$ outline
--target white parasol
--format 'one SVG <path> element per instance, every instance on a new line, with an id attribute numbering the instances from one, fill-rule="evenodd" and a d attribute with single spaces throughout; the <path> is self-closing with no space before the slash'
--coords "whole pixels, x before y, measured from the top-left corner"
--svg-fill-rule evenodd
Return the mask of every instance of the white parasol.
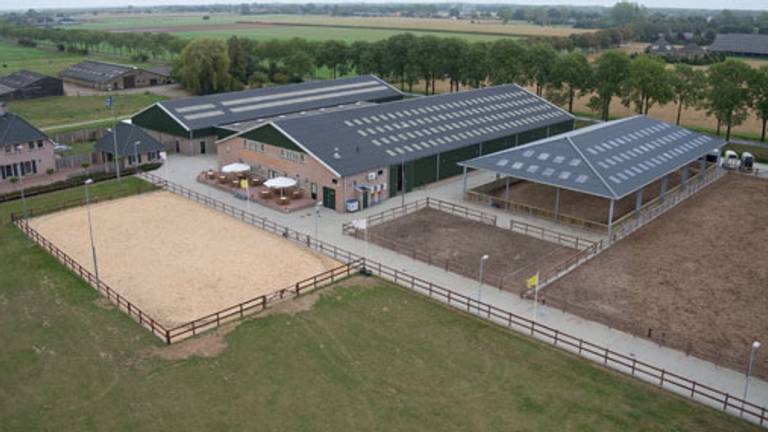
<path id="1" fill-rule="evenodd" d="M 288 177 L 275 177 L 264 182 L 264 185 L 269 188 L 280 189 L 281 193 L 281 197 L 283 196 L 283 192 L 285 188 L 289 188 L 297 185 L 297 181 L 295 179 Z"/>
<path id="2" fill-rule="evenodd" d="M 251 167 L 249 165 L 241 163 L 234 163 L 223 166 L 220 170 L 224 173 L 238 173 L 250 171 Z"/>
<path id="3" fill-rule="evenodd" d="M 294 179 L 289 177 L 276 177 L 265 181 L 264 185 L 270 188 L 287 188 L 295 186 L 298 182 Z"/>

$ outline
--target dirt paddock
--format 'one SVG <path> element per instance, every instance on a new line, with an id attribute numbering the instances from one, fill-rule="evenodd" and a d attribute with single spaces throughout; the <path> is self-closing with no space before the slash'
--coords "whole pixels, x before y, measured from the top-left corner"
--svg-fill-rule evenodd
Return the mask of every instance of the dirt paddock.
<path id="1" fill-rule="evenodd" d="M 92 205 L 92 216 L 100 276 L 109 286 L 166 327 L 176 326 L 255 297 L 288 287 L 299 281 L 340 265 L 331 259 L 206 207 L 167 192 L 155 192 Z M 93 270 L 89 239 L 86 208 L 80 207 L 31 219 L 30 225 L 89 270 Z"/>
<path id="2" fill-rule="evenodd" d="M 415 256 L 422 261 L 429 261 L 437 266 L 445 267 L 447 262 L 449 270 L 477 279 L 479 275 L 479 260 L 485 254 L 489 254 L 489 259 L 485 262 L 484 282 L 496 286 L 503 280 L 506 288 L 519 289 L 524 286 L 524 279 L 539 271 L 560 263 L 579 252 L 574 249 L 479 222 L 474 221 L 429 208 L 425 208 L 394 220 L 370 228 L 368 241 L 410 256 L 414 249 L 419 252 Z"/>
<path id="3" fill-rule="evenodd" d="M 756 339 L 768 343 L 768 321 L 765 317 L 768 303 L 768 180 L 734 174 L 729 174 L 577 269 L 545 290 L 544 299 L 553 306 L 566 306 L 570 311 L 656 341 L 741 371 L 747 363 L 750 344 Z M 768 379 L 768 350 L 761 350 L 756 361 L 758 375 Z"/>
<path id="4" fill-rule="evenodd" d="M 599 223 L 607 224 L 609 209 L 609 200 L 599 197 L 562 189 L 560 197 L 560 213 L 566 215 Z M 547 185 L 525 181 L 510 183 L 510 201 L 548 210 L 554 211 L 556 198 L 556 188 Z M 635 193 L 615 202 L 614 221 L 615 221 L 635 210 Z M 647 203 L 659 196 L 661 189 L 661 182 L 657 181 L 643 188 L 643 202 Z M 670 173 L 667 185 L 667 191 L 679 185 L 682 175 L 682 170 Z M 505 193 L 505 187 L 502 182 L 501 186 L 488 193 L 503 200 Z M 689 167 L 689 181 L 695 181 L 694 176 L 699 172 L 699 166 L 697 162 Z"/>

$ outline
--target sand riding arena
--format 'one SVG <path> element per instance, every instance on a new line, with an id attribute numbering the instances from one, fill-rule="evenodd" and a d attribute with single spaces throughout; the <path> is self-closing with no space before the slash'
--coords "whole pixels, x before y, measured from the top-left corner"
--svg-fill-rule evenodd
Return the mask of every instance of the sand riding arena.
<path id="1" fill-rule="evenodd" d="M 97 260 L 101 281 L 167 328 L 172 328 L 256 297 L 271 293 L 339 266 L 338 262 L 278 236 L 256 228 L 222 213 L 168 192 L 154 192 L 137 196 L 99 203 L 91 206 Z M 89 271 L 94 271 L 89 238 L 87 212 L 84 206 L 30 219 L 30 226 Z"/>

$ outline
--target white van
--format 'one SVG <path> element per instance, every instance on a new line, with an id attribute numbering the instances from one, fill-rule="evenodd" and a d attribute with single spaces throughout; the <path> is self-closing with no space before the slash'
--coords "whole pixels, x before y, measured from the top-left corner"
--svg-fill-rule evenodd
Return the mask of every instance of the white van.
<path id="1" fill-rule="evenodd" d="M 741 164 L 738 154 L 734 151 L 730 150 L 726 150 L 724 154 L 722 164 L 723 168 L 728 169 L 738 169 Z"/>

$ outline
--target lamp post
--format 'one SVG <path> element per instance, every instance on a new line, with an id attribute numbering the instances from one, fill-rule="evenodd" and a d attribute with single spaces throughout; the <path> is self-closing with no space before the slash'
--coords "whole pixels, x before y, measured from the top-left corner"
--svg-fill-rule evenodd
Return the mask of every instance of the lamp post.
<path id="1" fill-rule="evenodd" d="M 100 289 L 100 280 L 97 261 L 97 257 L 92 226 L 92 222 L 90 206 L 90 201 L 89 186 L 93 183 L 93 179 L 88 179 L 84 182 L 85 186 L 85 191 L 87 214 L 89 231 L 92 254 L 93 264 L 97 287 L 96 285 L 97 290 Z"/>
<path id="2" fill-rule="evenodd" d="M 314 213 L 315 219 L 315 239 L 319 241 L 319 216 L 321 205 L 318 201 L 315 205 L 315 215 Z"/>
<path id="3" fill-rule="evenodd" d="M 113 127 L 112 131 L 113 141 L 114 158 L 116 170 L 116 175 L 118 182 L 121 182 L 119 156 L 117 138 L 117 119 L 115 115 L 113 105 L 113 100 L 110 94 L 107 99 L 111 114 L 113 118 Z M 107 91 L 111 93 L 112 87 L 111 83 L 107 85 Z"/>
<path id="4" fill-rule="evenodd" d="M 489 259 L 489 255 L 485 254 L 480 258 L 479 270 L 479 274 L 478 297 L 478 303 L 482 301 L 482 288 L 483 284 L 484 266 L 485 261 Z M 478 312 L 480 306 L 478 305 Z"/>
<path id="5" fill-rule="evenodd" d="M 25 196 L 24 184 L 23 183 L 24 171 L 23 162 L 19 161 L 19 183 L 22 202 L 24 219 L 26 221 L 28 218 L 28 210 L 26 201 Z M 17 145 L 15 149 L 18 156 L 22 155 L 21 154 L 23 149 L 23 145 Z"/>
<path id="6" fill-rule="evenodd" d="M 754 341 L 751 346 L 751 348 L 748 366 L 744 391 L 742 400 L 746 401 L 748 396 L 749 386 L 752 369 L 754 358 L 757 351 L 761 345 L 759 341 Z"/>

